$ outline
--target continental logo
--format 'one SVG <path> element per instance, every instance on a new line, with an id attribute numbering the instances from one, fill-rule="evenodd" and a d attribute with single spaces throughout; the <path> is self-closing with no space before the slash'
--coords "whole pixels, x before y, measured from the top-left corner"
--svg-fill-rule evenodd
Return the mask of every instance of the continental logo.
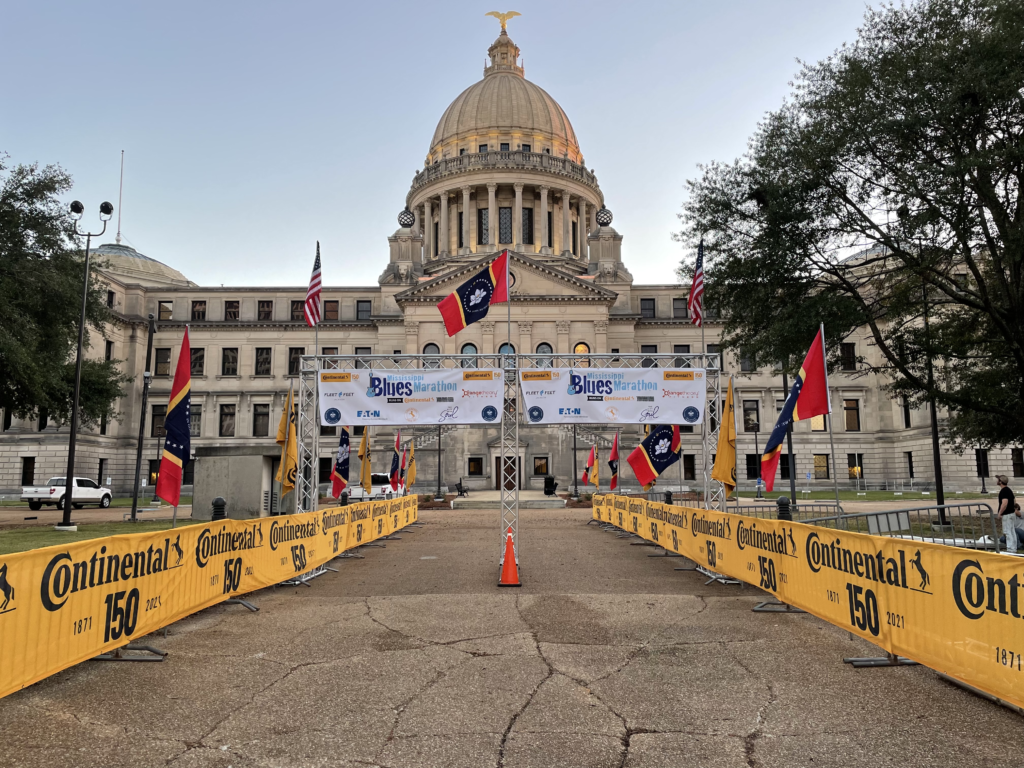
<path id="1" fill-rule="evenodd" d="M 986 612 L 1022 618 L 1018 591 L 1023 586 L 1017 573 L 1007 580 L 985 575 L 979 561 L 967 559 L 959 562 L 953 571 L 952 580 L 952 589 L 955 602 L 962 615 L 971 620 L 981 619 Z"/>
<path id="2" fill-rule="evenodd" d="M 782 533 L 770 530 L 766 531 L 757 529 L 756 523 L 747 526 L 741 520 L 737 527 L 737 546 L 741 551 L 748 547 L 797 558 L 797 548 L 791 529 L 782 528 Z"/>
<path id="3" fill-rule="evenodd" d="M 370 508 L 352 508 L 350 511 L 350 521 L 364 520 L 369 518 L 371 512 Z"/>
<path id="4" fill-rule="evenodd" d="M 275 521 L 271 524 L 270 533 L 270 546 L 272 551 L 276 550 L 279 545 L 296 540 L 312 538 L 318 534 L 318 521 L 314 519 L 310 521 L 296 524 L 292 523 Z"/>
<path id="5" fill-rule="evenodd" d="M 860 578 L 895 587 L 930 594 L 930 577 L 922 562 L 920 549 L 909 562 L 917 572 L 917 586 L 908 585 L 907 557 L 903 549 L 898 549 L 898 558 L 887 557 L 880 551 L 870 554 L 844 547 L 839 537 L 828 543 L 821 541 L 818 532 L 813 532 L 807 537 L 805 549 L 808 564 L 812 572 L 817 573 L 824 568 L 856 576 Z"/>
<path id="6" fill-rule="evenodd" d="M 680 528 L 686 528 L 688 524 L 687 516 L 685 512 L 673 512 L 660 505 L 648 505 L 646 511 L 646 515 L 649 519 L 658 520 Z"/>
<path id="7" fill-rule="evenodd" d="M 264 540 L 261 524 L 242 531 L 231 533 L 226 533 L 226 527 L 222 527 L 219 532 L 213 533 L 210 528 L 204 528 L 200 533 L 197 540 L 195 552 L 196 563 L 201 568 L 205 567 L 209 558 L 225 553 L 253 549 L 262 547 Z"/>
<path id="8" fill-rule="evenodd" d="M 694 381 L 694 371 L 663 371 L 663 381 Z"/>
<path id="9" fill-rule="evenodd" d="M 322 529 L 325 533 L 330 530 L 346 525 L 348 521 L 348 515 L 346 510 L 324 510 L 321 521 Z"/>
<path id="10" fill-rule="evenodd" d="M 179 567 L 184 553 L 180 548 L 180 533 L 173 542 L 170 538 L 165 538 L 163 547 L 150 545 L 147 549 L 123 554 L 107 554 L 107 546 L 102 546 L 90 556 L 76 562 L 67 551 L 54 555 L 44 569 L 40 587 L 41 602 L 46 610 L 54 612 L 60 609 L 71 594 L 116 582 L 126 582 Z M 174 557 L 174 565 L 169 564 Z"/>
<path id="11" fill-rule="evenodd" d="M 530 381 L 548 381 L 552 380 L 552 375 L 551 371 L 523 371 L 521 380 L 525 382 Z"/>
<path id="12" fill-rule="evenodd" d="M 463 381 L 481 381 L 485 380 L 489 381 L 495 379 L 495 372 L 489 371 L 463 371 Z"/>
<path id="13" fill-rule="evenodd" d="M 719 520 L 706 518 L 702 515 L 691 515 L 691 530 L 693 537 L 702 536 L 709 536 L 721 539 L 730 540 L 732 536 L 731 525 L 727 518 Z"/>
<path id="14" fill-rule="evenodd" d="M 340 373 L 335 373 L 323 372 L 320 377 L 321 382 L 350 383 L 352 380 L 352 375 L 350 372 Z"/>

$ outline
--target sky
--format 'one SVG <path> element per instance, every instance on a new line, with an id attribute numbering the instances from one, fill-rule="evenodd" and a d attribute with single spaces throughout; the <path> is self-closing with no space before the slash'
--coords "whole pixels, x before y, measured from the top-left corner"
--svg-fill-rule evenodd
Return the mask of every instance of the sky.
<path id="1" fill-rule="evenodd" d="M 638 283 L 674 283 L 673 269 L 686 254 L 672 238 L 685 195 L 685 181 L 698 177 L 700 164 L 739 158 L 762 115 L 780 106 L 802 61 L 817 61 L 855 38 L 867 5 L 861 0 L 721 0 L 717 2 L 522 2 L 507 7 L 466 0 L 429 4 L 380 0 L 370 3 L 240 0 L 85 3 L 38 0 L 7 4 L 0 23 L 0 71 L 6 73 L 0 109 L 0 151 L 13 163 L 59 164 L 74 177 L 69 198 L 86 204 L 85 225 L 96 224 L 100 201 L 117 203 L 121 149 L 125 154 L 121 229 L 125 242 L 203 285 L 305 286 L 319 239 L 325 284 L 373 286 L 388 260 L 388 245 L 415 171 L 422 167 L 438 119 L 457 94 L 481 78 L 487 49 L 501 29 L 488 10 L 518 10 L 523 16 L 508 21 L 509 34 L 521 49 L 526 76 L 557 99 L 573 123 L 587 166 L 595 171 L 623 244 L 623 259 Z M 116 214 L 102 242 L 114 242 Z"/>

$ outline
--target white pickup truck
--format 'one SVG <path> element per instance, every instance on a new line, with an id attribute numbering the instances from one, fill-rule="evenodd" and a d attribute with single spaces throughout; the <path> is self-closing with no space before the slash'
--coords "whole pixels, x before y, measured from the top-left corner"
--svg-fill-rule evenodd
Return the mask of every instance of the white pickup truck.
<path id="1" fill-rule="evenodd" d="M 53 477 L 42 487 L 23 487 L 21 501 L 27 501 L 30 509 L 36 511 L 47 505 L 53 505 L 59 508 L 63 506 L 66 489 L 66 477 Z M 75 477 L 72 498 L 72 506 L 77 509 L 94 504 L 102 508 L 109 508 L 113 492 L 108 488 L 99 486 L 96 482 L 88 478 L 80 477 Z"/>
<path id="2" fill-rule="evenodd" d="M 392 490 L 389 475 L 381 473 L 371 473 L 371 494 L 367 494 L 360 484 L 358 477 L 350 478 L 350 484 L 348 490 L 350 502 L 372 500 L 389 499 L 405 495 L 405 489 L 401 488 L 396 492 Z M 326 485 L 328 495 L 330 492 L 330 484 Z"/>

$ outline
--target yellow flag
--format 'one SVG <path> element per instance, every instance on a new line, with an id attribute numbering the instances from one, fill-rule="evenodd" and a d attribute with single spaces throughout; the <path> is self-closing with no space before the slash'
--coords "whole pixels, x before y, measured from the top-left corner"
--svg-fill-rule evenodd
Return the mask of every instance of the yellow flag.
<path id="1" fill-rule="evenodd" d="M 598 490 L 600 490 L 599 477 L 599 444 L 595 441 L 594 448 L 594 464 L 590 481 Z"/>
<path id="2" fill-rule="evenodd" d="M 276 479 L 282 484 L 281 493 L 282 497 L 293 490 L 297 471 L 297 453 L 296 416 L 294 410 L 292 389 L 290 388 L 277 433 L 276 442 L 282 449 L 280 464 Z"/>
<path id="3" fill-rule="evenodd" d="M 722 418 L 719 436 L 716 459 L 711 474 L 712 479 L 720 481 L 724 484 L 727 499 L 735 492 L 737 482 L 736 477 L 736 428 L 733 385 L 732 377 L 730 377 Z"/>
<path id="4" fill-rule="evenodd" d="M 409 463 L 407 468 L 406 481 L 406 489 L 411 488 L 415 481 L 416 477 L 416 468 L 414 452 L 414 445 L 410 443 Z"/>
<path id="5" fill-rule="evenodd" d="M 364 431 L 357 456 L 361 459 L 360 482 L 362 487 L 367 495 L 372 495 L 372 482 L 370 452 L 369 437 L 369 426 L 363 426 Z"/>

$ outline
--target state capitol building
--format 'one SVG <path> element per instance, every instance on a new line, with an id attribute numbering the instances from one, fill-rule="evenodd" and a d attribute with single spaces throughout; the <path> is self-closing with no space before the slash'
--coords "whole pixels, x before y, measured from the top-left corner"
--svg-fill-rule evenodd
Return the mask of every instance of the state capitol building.
<path id="1" fill-rule="evenodd" d="M 76 473 L 111 485 L 116 495 L 131 495 L 150 312 L 158 319 L 141 471 L 151 492 L 162 444 L 162 426 L 184 325 L 189 325 L 192 349 L 192 447 L 195 460 L 186 467 L 185 484 L 194 484 L 196 516 L 207 516 L 212 497 L 225 496 L 232 516 L 266 515 L 290 507 L 276 497 L 273 479 L 280 453 L 274 438 L 289 387 L 295 383 L 303 354 L 490 354 L 502 351 L 509 333 L 513 350 L 522 353 L 618 353 L 681 354 L 701 351 L 701 334 L 687 316 L 687 286 L 676 284 L 635 285 L 627 263 L 644 255 L 623 256 L 623 236 L 612 227 L 611 207 L 583 153 L 567 114 L 547 92 L 525 78 L 519 49 L 504 30 L 490 47 L 483 77 L 456 97 L 439 118 L 421 170 L 414 176 L 394 233 L 380 256 L 382 270 L 376 286 L 324 286 L 318 351 L 302 313 L 306 287 L 201 287 L 168 265 L 116 243 L 95 249 L 113 318 L 100 338 L 93 332 L 89 354 L 119 360 L 135 378 L 119 407 L 120 421 L 101 424 L 79 436 Z M 843 488 L 853 486 L 851 467 L 862 467 L 864 484 L 932 488 L 934 483 L 928 414 L 889 397 L 882 376 L 859 369 L 858 358 L 882 362 L 865 333 L 845 341 L 841 369 L 830 372 L 837 466 L 830 463 L 828 435 L 821 418 L 794 425 L 796 487 L 829 493 L 834 472 Z M 753 490 L 758 458 L 785 396 L 780 373 L 755 369 L 730 353 L 720 361 L 726 375 L 734 375 L 738 424 L 737 471 L 742 490 Z M 29 423 L 4 414 L 0 439 L 0 492 L 9 493 L 66 473 L 68 433 L 45 418 Z M 435 304 L 506 247 L 512 252 L 513 299 L 509 329 L 504 307 L 449 339 Z M 443 484 L 461 482 L 471 490 L 498 487 L 499 428 L 463 427 L 445 433 L 441 439 Z M 520 434 L 521 487 L 537 489 L 551 473 L 563 491 L 573 483 L 572 427 L 521 428 Z M 1024 458 L 1019 449 L 942 455 L 947 492 L 981 490 L 980 474 L 1024 476 Z M 432 492 L 437 478 L 437 429 L 403 431 L 403 439 L 415 438 L 419 493 Z M 611 430 L 579 428 L 576 466 L 580 473 L 591 443 L 599 440 L 602 480 L 606 483 Z M 702 486 L 700 429 L 683 435 L 683 480 Z M 374 471 L 387 471 L 396 428 L 375 427 L 372 434 Z M 327 483 L 337 443 L 334 427 L 321 427 L 320 480 Z M 621 483 L 637 485 L 624 459 L 640 437 L 638 429 L 622 433 Z M 716 352 L 720 326 L 711 315 L 705 328 L 710 352 Z M 353 444 L 352 479 L 358 483 L 359 469 Z M 791 470 L 783 453 L 782 478 Z"/>

